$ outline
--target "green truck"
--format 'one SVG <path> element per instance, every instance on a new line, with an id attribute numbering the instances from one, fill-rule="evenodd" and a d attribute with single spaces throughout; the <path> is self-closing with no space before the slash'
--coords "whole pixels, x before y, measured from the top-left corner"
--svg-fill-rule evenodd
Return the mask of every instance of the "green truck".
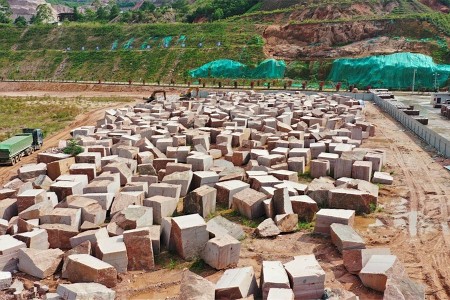
<path id="1" fill-rule="evenodd" d="M 22 133 L 12 137 L 0 143 L 0 164 L 9 164 L 13 165 L 20 161 L 23 156 L 28 155 L 41 148 L 43 144 L 43 133 L 41 129 L 31 129 L 27 128 L 23 129 Z"/>

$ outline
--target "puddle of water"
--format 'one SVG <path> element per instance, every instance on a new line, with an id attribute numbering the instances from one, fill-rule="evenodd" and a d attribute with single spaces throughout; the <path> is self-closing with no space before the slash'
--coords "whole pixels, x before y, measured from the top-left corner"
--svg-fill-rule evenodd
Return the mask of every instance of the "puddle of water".
<path id="1" fill-rule="evenodd" d="M 376 223 L 376 219 L 375 217 L 367 216 L 355 216 L 355 219 L 353 227 L 358 230 L 363 231 L 367 230 L 369 226 Z"/>

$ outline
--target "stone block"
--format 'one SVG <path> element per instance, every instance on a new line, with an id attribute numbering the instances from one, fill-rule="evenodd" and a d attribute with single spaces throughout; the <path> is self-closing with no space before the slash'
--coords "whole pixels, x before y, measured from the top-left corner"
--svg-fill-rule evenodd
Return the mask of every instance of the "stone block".
<path id="1" fill-rule="evenodd" d="M 153 210 L 153 222 L 156 224 L 161 224 L 163 218 L 172 216 L 175 211 L 177 207 L 178 202 L 178 198 L 175 198 L 163 196 L 153 196 L 144 200 L 143 205 L 147 207 L 151 207 Z"/>
<path id="2" fill-rule="evenodd" d="M 230 181 L 218 182 L 215 186 L 216 190 L 217 188 L 217 195 L 216 202 L 225 205 L 229 207 L 231 207 L 233 202 L 233 196 L 237 193 L 241 191 L 250 187 L 250 185 L 246 183 L 239 180 L 228 180 Z"/>
<path id="3" fill-rule="evenodd" d="M 128 262 L 128 270 L 147 270 L 145 271 L 153 270 L 155 266 L 153 249 L 151 236 L 150 235 L 150 228 L 138 228 L 140 229 L 129 230 L 124 232 L 123 236 L 123 240 L 125 244 L 127 250 Z"/>
<path id="4" fill-rule="evenodd" d="M 48 235 L 47 231 L 44 229 L 34 229 L 33 231 L 20 233 L 15 235 L 14 237 L 18 240 L 22 241 L 26 244 L 27 248 L 39 249 L 40 250 L 45 250 L 49 248 Z"/>
<path id="5" fill-rule="evenodd" d="M 121 186 L 125 186 L 128 182 L 131 182 L 131 178 L 133 174 L 132 170 L 128 167 L 126 163 L 122 162 L 114 162 L 108 164 L 102 168 L 103 173 L 104 172 L 108 171 L 112 173 L 119 173 L 120 175 L 120 182 Z"/>
<path id="6" fill-rule="evenodd" d="M 210 214 L 215 212 L 216 207 L 216 203 L 217 191 L 215 188 L 205 185 L 198 188 L 191 192 L 184 198 L 183 203 L 183 212 L 186 214 L 193 214 L 197 213 L 205 218 Z"/>
<path id="7" fill-rule="evenodd" d="M 290 197 L 291 202 L 293 211 L 296 215 L 297 214 L 300 221 L 308 222 L 308 223 L 312 221 L 315 215 L 319 209 L 317 203 L 307 195 L 302 195 L 298 196 Z"/>
<path id="8" fill-rule="evenodd" d="M 345 159 L 339 158 L 335 160 L 334 174 L 333 178 L 338 179 L 336 178 L 347 177 L 352 177 L 353 160 L 349 159 Z"/>
<path id="9" fill-rule="evenodd" d="M 96 257 L 107 263 L 111 265 L 116 269 L 118 273 L 127 273 L 128 260 L 127 251 L 125 244 L 123 240 L 123 236 L 117 236 L 98 240 L 95 249 L 95 253 Z"/>
<path id="10" fill-rule="evenodd" d="M 259 191 L 260 190 L 264 187 L 273 187 L 278 184 L 282 183 L 282 181 L 276 177 L 272 175 L 263 175 L 261 176 L 252 176 L 250 181 L 251 183 L 251 188 L 252 188 Z"/>
<path id="11" fill-rule="evenodd" d="M 311 255 L 307 255 L 295 256 L 293 260 L 283 265 L 287 272 L 292 289 L 295 295 L 295 299 L 321 299 L 324 293 L 325 273 L 313 254 Z"/>
<path id="12" fill-rule="evenodd" d="M 70 238 L 77 235 L 79 233 L 77 229 L 72 226 L 63 224 L 43 224 L 39 227 L 47 230 L 48 236 L 48 241 L 50 245 L 50 248 L 71 249 Z"/>
<path id="13" fill-rule="evenodd" d="M 383 300 L 397 300 L 420 299 L 425 299 L 425 289 L 423 285 L 412 280 L 405 276 L 406 277 L 394 278 L 389 278 L 386 283 L 386 288 L 383 296 Z"/>
<path id="14" fill-rule="evenodd" d="M 131 205 L 119 212 L 112 218 L 112 221 L 117 223 L 118 226 L 124 230 L 129 230 L 138 228 L 147 227 L 153 225 L 153 208 L 146 207 L 137 205 Z"/>
<path id="15" fill-rule="evenodd" d="M 66 300 L 89 300 L 94 299 L 111 300 L 115 300 L 115 291 L 104 286 L 104 285 L 97 283 L 76 283 L 74 284 L 59 284 L 56 290 L 59 296 Z"/>
<path id="16" fill-rule="evenodd" d="M 89 183 L 83 190 L 83 194 L 96 193 L 111 193 L 113 194 L 119 192 L 120 188 L 120 182 L 111 181 L 106 179 L 104 180 L 100 177 L 95 180 Z"/>
<path id="17" fill-rule="evenodd" d="M 352 226 L 354 222 L 355 210 L 333 209 L 322 209 L 317 212 L 316 217 L 316 222 L 314 230 L 314 233 L 318 233 L 328 235 L 330 235 L 330 228 L 331 224 L 336 223 Z"/>
<path id="18" fill-rule="evenodd" d="M 55 208 L 54 210 L 41 216 L 39 219 L 41 224 L 63 224 L 72 227 L 76 230 L 78 230 L 81 223 L 81 209 L 67 208 Z"/>
<path id="19" fill-rule="evenodd" d="M 291 157 L 287 159 L 288 166 L 288 170 L 291 171 L 293 171 L 302 174 L 305 172 L 305 158 L 303 157 Z"/>
<path id="20" fill-rule="evenodd" d="M 93 248 L 94 247 L 95 247 L 98 241 L 105 238 L 109 238 L 108 232 L 106 228 L 100 228 L 102 229 L 91 230 L 85 231 L 69 239 L 70 241 L 71 247 L 74 248 L 83 243 L 87 241 L 89 241 Z"/>
<path id="21" fill-rule="evenodd" d="M 69 171 L 70 174 L 75 175 L 86 175 L 88 176 L 88 180 L 89 182 L 93 180 L 97 175 L 97 168 L 95 164 L 83 163 L 77 163 L 71 165 Z"/>
<path id="22" fill-rule="evenodd" d="M 380 292 L 384 292 L 386 288 L 386 284 L 388 279 L 392 277 L 400 277 L 404 276 L 405 272 L 404 268 L 395 255 L 372 255 L 360 272 L 359 276 L 364 286 L 375 290 Z"/>
<path id="23" fill-rule="evenodd" d="M 9 235 L 0 235 L 0 271 L 12 271 L 17 270 L 18 259 L 19 255 L 18 253 L 19 249 L 25 248 L 27 247 L 25 243 Z"/>
<path id="24" fill-rule="evenodd" d="M 245 238 L 245 233 L 240 225 L 230 221 L 221 216 L 216 216 L 207 222 L 207 230 L 211 237 L 219 237 L 225 235 L 229 235 L 233 237 L 238 240 L 241 240 Z"/>
<path id="25" fill-rule="evenodd" d="M 154 183 L 149 186 L 148 195 L 148 197 L 157 196 L 163 196 L 178 199 L 180 198 L 181 190 L 182 186 L 178 184 L 160 183 Z"/>
<path id="26" fill-rule="evenodd" d="M 370 182 L 372 177 L 372 162 L 370 161 L 356 161 L 353 163 L 352 172 L 352 176 L 353 178 L 368 181 Z"/>
<path id="27" fill-rule="evenodd" d="M 173 163 L 168 163 L 166 166 L 166 175 L 169 175 L 173 173 L 179 172 L 192 171 L 192 166 L 188 164 L 179 163 L 175 163 L 171 162 Z"/>
<path id="28" fill-rule="evenodd" d="M 341 188 L 336 188 L 329 191 L 329 207 L 337 209 L 348 209 L 355 210 L 357 214 L 362 214 L 364 213 L 369 214 L 373 208 L 377 206 L 377 201 L 378 197 L 375 196 L 369 192 L 355 189 Z"/>
<path id="29" fill-rule="evenodd" d="M 215 291 L 215 299 L 239 299 L 248 297 L 252 295 L 256 296 L 258 291 L 258 287 L 257 285 L 254 271 L 252 267 L 243 267 L 245 268 L 227 269 L 222 276 L 216 284 Z"/>
<path id="30" fill-rule="evenodd" d="M 25 181 L 34 178 L 38 177 L 40 175 L 46 175 L 47 173 L 47 165 L 44 163 L 40 163 L 38 164 L 28 164 L 23 166 L 19 168 L 18 172 L 18 176 L 20 180 Z"/>
<path id="31" fill-rule="evenodd" d="M 173 173 L 169 175 L 164 176 L 162 182 L 165 183 L 179 185 L 181 186 L 180 195 L 182 197 L 186 196 L 189 190 L 191 183 L 193 175 L 193 171 L 187 171 L 183 172 L 179 172 Z"/>
<path id="32" fill-rule="evenodd" d="M 207 242 L 204 248 L 201 256 L 204 261 L 209 265 L 214 268 L 218 270 L 225 269 L 234 266 L 236 266 L 239 260 L 240 252 L 241 247 L 240 242 L 233 237 L 228 235 L 224 235 L 213 238 Z"/>
<path id="33" fill-rule="evenodd" d="M 375 172 L 373 176 L 372 182 L 376 184 L 382 184 L 391 185 L 393 182 L 393 178 L 389 173 L 383 172 Z"/>
<path id="34" fill-rule="evenodd" d="M 182 300 L 211 300 L 215 299 L 215 285 L 208 280 L 188 270 L 184 270 L 182 274 L 179 299 Z"/>
<path id="35" fill-rule="evenodd" d="M 53 183 L 50 187 L 50 191 L 54 192 L 57 196 L 59 202 L 64 201 L 68 196 L 73 195 L 79 195 L 83 194 L 83 186 L 81 182 L 75 181 L 58 181 Z"/>
<path id="36" fill-rule="evenodd" d="M 354 274 L 358 274 L 361 270 L 366 264 L 372 255 L 390 255 L 391 253 L 389 248 L 370 248 L 368 249 L 361 249 L 343 250 L 342 254 L 343 260 L 344 265 L 348 272 Z"/>
<path id="37" fill-rule="evenodd" d="M 17 209 L 19 213 L 23 211 L 33 205 L 40 202 L 47 201 L 47 193 L 45 190 L 39 189 L 30 189 L 32 190 L 27 190 L 17 195 Z M 6 200 L 2 200 L 1 202 L 5 201 Z"/>
<path id="38" fill-rule="evenodd" d="M 276 300 L 280 299 L 287 300 L 294 300 L 295 298 L 294 292 L 290 289 L 280 288 L 271 288 L 266 299 L 269 300 Z"/>
<path id="39" fill-rule="evenodd" d="M 271 154 L 269 155 L 263 156 L 259 156 L 257 159 L 258 164 L 262 166 L 269 167 L 270 167 L 277 164 L 286 162 L 286 158 L 284 155 L 276 154 Z"/>
<path id="40" fill-rule="evenodd" d="M 1 218 L 8 221 L 12 218 L 18 214 L 18 210 L 17 199 L 12 198 L 8 198 L 0 201 L 0 218 Z M 25 202 L 25 203 L 24 207 L 29 204 Z"/>
<path id="41" fill-rule="evenodd" d="M 274 237 L 280 234 L 281 232 L 280 230 L 275 223 L 271 218 L 267 218 L 267 219 L 260 223 L 256 229 L 255 232 L 256 235 L 261 238 Z"/>
<path id="42" fill-rule="evenodd" d="M 89 283 L 92 282 L 102 284 L 108 287 L 112 287 L 116 286 L 117 282 L 117 272 L 115 268 L 111 265 L 88 254 L 73 254 L 68 256 L 68 260 L 66 268 L 67 279 L 73 283 L 81 283 L 85 282 Z"/>
<path id="43" fill-rule="evenodd" d="M 330 178 L 324 177 L 316 179 L 315 179 L 309 184 L 308 189 L 307 195 L 315 201 L 320 206 L 328 206 L 329 204 L 329 190 L 335 189 L 334 181 Z"/>
<path id="44" fill-rule="evenodd" d="M 197 155 L 187 156 L 187 163 L 192 165 L 192 171 L 208 171 L 212 166 L 213 168 L 213 160 L 212 156 L 208 155 L 200 155 L 202 154 Z"/>
<path id="45" fill-rule="evenodd" d="M 1 272 L 0 270 L 0 291 L 3 290 L 8 289 L 11 285 L 13 282 L 12 276 L 11 272 Z"/>
<path id="46" fill-rule="evenodd" d="M 358 233 L 350 226 L 337 223 L 333 223 L 330 227 L 330 231 L 332 243 L 337 247 L 338 251 L 342 253 L 344 250 L 361 249 L 365 248 L 365 244 L 364 241 Z"/>
<path id="47" fill-rule="evenodd" d="M 115 194 L 111 193 L 87 193 L 82 195 L 84 197 L 95 200 L 96 201 L 100 204 L 103 210 L 110 210 L 112 204 L 115 197 Z"/>
<path id="48" fill-rule="evenodd" d="M 312 178 L 316 178 L 328 176 L 330 173 L 330 163 L 328 160 L 320 159 L 313 159 L 312 161 L 311 159 L 310 173 Z"/>
<path id="49" fill-rule="evenodd" d="M 30 249 L 23 248 L 18 251 L 19 262 L 18 266 L 19 270 L 25 273 L 38 278 L 43 279 L 52 275 L 55 273 L 61 263 L 64 252 L 59 249 L 46 249 L 48 250 Z"/>
<path id="50" fill-rule="evenodd" d="M 292 204 L 289 196 L 288 189 L 286 188 L 279 188 L 281 189 L 276 189 L 274 192 L 273 201 L 274 211 L 275 215 L 282 214 L 293 214 Z"/>
<path id="51" fill-rule="evenodd" d="M 111 206 L 110 213 L 111 216 L 113 216 L 117 213 L 121 211 L 130 205 L 143 205 L 143 201 L 145 197 L 145 192 L 120 192 L 115 198 Z"/>
<path id="52" fill-rule="evenodd" d="M 69 196 L 67 199 L 68 204 L 68 208 L 81 209 L 81 223 L 87 221 L 97 225 L 100 225 L 104 223 L 106 218 L 106 211 L 102 207 L 97 201 L 92 199 L 79 196 Z"/>
<path id="53" fill-rule="evenodd" d="M 240 214 L 246 217 L 251 220 L 256 219 L 265 215 L 265 212 L 263 202 L 268 197 L 263 193 L 262 193 L 250 188 L 247 188 L 233 195 L 233 207 L 240 212 Z"/>
<path id="54" fill-rule="evenodd" d="M 209 235 L 206 229 L 206 224 L 203 218 L 197 214 L 175 217 L 171 219 L 171 225 L 170 242 L 182 258 L 186 260 L 191 260 L 200 255 L 205 245 L 209 239 Z"/>
<path id="55" fill-rule="evenodd" d="M 260 281 L 260 285 L 262 292 L 262 299 L 267 299 L 271 289 L 289 289 L 290 291 L 290 286 L 289 279 L 283 265 L 280 261 L 262 261 L 262 267 Z"/>
<path id="56" fill-rule="evenodd" d="M 298 226 L 298 215 L 296 214 L 281 214 L 275 216 L 275 223 L 282 233 L 288 233 L 292 232 L 296 230 Z"/>
<path id="57" fill-rule="evenodd" d="M 216 172 L 210 171 L 198 171 L 193 173 L 192 188 L 196 189 L 202 186 L 207 185 L 213 187 L 219 180 L 219 176 Z"/>
<path id="58" fill-rule="evenodd" d="M 84 152 L 79 154 L 74 158 L 77 164 L 85 163 L 89 164 L 93 164 L 95 165 L 97 170 L 100 170 L 101 166 L 101 153 L 97 152 Z"/>

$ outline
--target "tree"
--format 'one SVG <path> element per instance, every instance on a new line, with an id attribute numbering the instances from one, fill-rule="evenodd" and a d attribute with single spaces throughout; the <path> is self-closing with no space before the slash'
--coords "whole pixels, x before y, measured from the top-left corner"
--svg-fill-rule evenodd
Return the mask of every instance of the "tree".
<path id="1" fill-rule="evenodd" d="M 27 25 L 27 21 L 26 20 L 23 16 L 20 16 L 15 19 L 14 24 L 19 27 L 25 27 Z"/>
<path id="2" fill-rule="evenodd" d="M 172 7 L 173 8 L 183 14 L 186 14 L 188 12 L 189 8 L 189 4 L 187 0 L 175 0 L 177 1 L 173 2 Z"/>
<path id="3" fill-rule="evenodd" d="M 212 19 L 215 20 L 219 20 L 223 18 L 224 17 L 224 13 L 222 9 L 221 8 L 217 8 L 214 12 L 212 16 Z"/>
<path id="4" fill-rule="evenodd" d="M 147 11 L 154 12 L 156 8 L 156 6 L 152 3 L 148 1 L 144 1 L 140 8 L 140 10 L 145 11 Z"/>
<path id="5" fill-rule="evenodd" d="M 96 19 L 99 20 L 106 20 L 108 19 L 109 15 L 108 11 L 103 7 L 99 7 L 97 10 L 96 15 Z"/>
<path id="6" fill-rule="evenodd" d="M 47 4 L 39 4 L 36 11 L 36 16 L 34 20 L 34 22 L 37 24 L 48 23 L 54 22 L 55 20 L 53 16 L 53 13 L 49 5 Z"/>
<path id="7" fill-rule="evenodd" d="M 74 14 L 74 21 L 81 21 L 83 17 L 83 16 L 79 11 L 77 7 L 76 6 L 73 8 Z"/>
<path id="8" fill-rule="evenodd" d="M 0 12 L 0 23 L 2 23 L 7 24 L 11 22 L 11 20 L 8 16 L 8 15 L 3 12 Z"/>
<path id="9" fill-rule="evenodd" d="M 112 20 L 116 18 L 120 13 L 120 9 L 118 5 L 116 4 L 114 4 L 111 8 L 109 14 L 109 20 Z"/>

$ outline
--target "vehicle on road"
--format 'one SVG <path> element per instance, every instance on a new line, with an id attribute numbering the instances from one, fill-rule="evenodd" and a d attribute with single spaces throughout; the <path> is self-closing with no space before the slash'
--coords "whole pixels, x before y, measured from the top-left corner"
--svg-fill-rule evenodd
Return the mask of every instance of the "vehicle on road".
<path id="1" fill-rule="evenodd" d="M 0 164 L 6 164 L 15 165 L 23 156 L 27 156 L 31 154 L 36 150 L 40 149 L 43 144 L 43 133 L 41 129 L 33 129 L 27 128 L 22 130 L 22 133 L 16 135 L 0 143 Z"/>
<path id="2" fill-rule="evenodd" d="M 431 99 L 430 104 L 432 104 L 434 108 L 439 108 L 443 105 L 448 104 L 450 104 L 450 93 L 448 92 L 438 92 L 436 93 L 432 93 L 431 95 Z"/>

